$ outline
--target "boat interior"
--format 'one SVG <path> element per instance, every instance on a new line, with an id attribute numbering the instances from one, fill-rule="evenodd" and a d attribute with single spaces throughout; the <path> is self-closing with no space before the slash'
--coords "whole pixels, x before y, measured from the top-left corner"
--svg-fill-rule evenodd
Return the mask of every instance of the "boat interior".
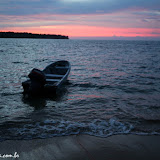
<path id="1" fill-rule="evenodd" d="M 53 82 L 51 83 L 59 81 L 67 72 L 69 67 L 68 64 L 69 63 L 62 63 L 58 62 L 60 63 L 53 64 L 45 68 L 44 71 L 43 71 L 46 77 L 46 81 L 49 82 Z"/>

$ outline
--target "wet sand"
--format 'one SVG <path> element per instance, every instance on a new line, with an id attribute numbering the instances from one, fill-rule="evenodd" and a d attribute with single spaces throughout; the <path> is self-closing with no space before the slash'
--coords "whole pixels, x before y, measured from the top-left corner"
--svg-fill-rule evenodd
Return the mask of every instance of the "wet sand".
<path id="1" fill-rule="evenodd" d="M 92 136 L 84 135 L 79 135 L 77 136 L 71 136 L 57 137 L 46 139 L 24 140 L 8 140 L 0 143 L 0 155 L 2 156 L 8 154 L 14 155 L 16 151 L 19 156 L 18 160 L 43 160 L 41 159 L 50 160 L 143 160 L 141 159 L 150 160 L 160 160 L 160 136 L 148 136 L 126 135 L 117 135 L 106 138 L 101 138 Z M 0 157 L 0 159 L 14 159 L 12 158 L 4 158 Z"/>

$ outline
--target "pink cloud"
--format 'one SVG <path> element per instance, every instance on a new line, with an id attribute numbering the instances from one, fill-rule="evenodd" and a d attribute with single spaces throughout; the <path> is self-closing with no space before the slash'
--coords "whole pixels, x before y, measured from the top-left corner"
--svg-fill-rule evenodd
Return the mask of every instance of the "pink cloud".
<path id="1" fill-rule="evenodd" d="M 117 36 L 130 37 L 134 37 L 138 36 L 143 37 L 159 37 L 160 35 L 160 29 L 144 28 L 110 28 L 104 27 L 86 26 L 68 25 L 60 26 L 56 25 L 54 26 L 50 26 L 32 27 L 15 27 L 9 28 L 9 27 L 3 30 L 6 31 L 10 31 L 8 30 L 19 32 L 30 32 L 35 33 L 54 34 L 58 34 L 67 35 L 70 37 L 108 37 Z"/>

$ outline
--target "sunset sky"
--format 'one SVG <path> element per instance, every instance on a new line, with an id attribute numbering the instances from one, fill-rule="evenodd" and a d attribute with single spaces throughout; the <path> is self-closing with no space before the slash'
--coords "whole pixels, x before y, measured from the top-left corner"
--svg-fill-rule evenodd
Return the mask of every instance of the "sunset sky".
<path id="1" fill-rule="evenodd" d="M 160 0 L 0 0 L 0 31 L 30 32 L 34 33 L 51 34 L 56 34 L 67 35 L 71 38 L 106 38 L 110 38 L 137 37 L 135 38 L 144 37 L 151 38 L 155 39 L 160 38 Z"/>

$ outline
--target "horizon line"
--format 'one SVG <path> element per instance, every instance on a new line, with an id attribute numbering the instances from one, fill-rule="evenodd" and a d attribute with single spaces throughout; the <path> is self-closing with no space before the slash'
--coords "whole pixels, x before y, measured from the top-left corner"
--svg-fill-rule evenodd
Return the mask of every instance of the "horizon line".
<path id="1" fill-rule="evenodd" d="M 149 40 L 160 41 L 160 36 L 158 37 L 144 36 L 137 36 L 133 37 L 132 35 L 132 37 L 122 36 L 103 36 L 105 37 L 99 36 L 90 36 L 86 37 L 82 36 L 84 37 L 74 36 L 70 36 L 70 39 L 74 39 L 77 40 L 75 39 L 79 40 L 77 39 L 84 40 Z"/>
<path id="2" fill-rule="evenodd" d="M 66 36 L 69 37 L 69 39 L 82 40 L 147 40 L 160 41 L 160 36 L 153 36 L 155 37 L 151 36 L 118 36 L 114 35 L 114 36 Z M 55 34 L 45 33 L 38 33 L 23 31 L 24 32 L 20 31 L 1 31 L 0 29 L 0 33 L 2 32 L 6 33 L 4 32 L 8 33 L 6 32 L 17 33 L 23 33 L 32 34 L 47 35 L 58 35 L 65 36 L 67 35 L 56 34 L 54 33 Z"/>

